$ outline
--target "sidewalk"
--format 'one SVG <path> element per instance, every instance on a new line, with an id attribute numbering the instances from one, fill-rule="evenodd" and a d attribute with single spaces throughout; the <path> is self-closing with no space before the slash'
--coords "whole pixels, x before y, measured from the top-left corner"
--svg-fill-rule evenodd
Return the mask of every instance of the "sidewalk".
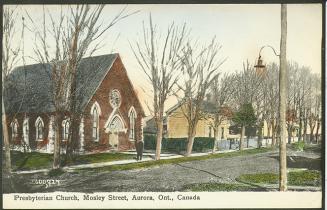
<path id="1" fill-rule="evenodd" d="M 292 190 L 299 191 L 299 190 L 306 191 L 321 191 L 322 189 L 321 187 L 313 186 L 302 186 L 292 185 L 288 185 L 287 187 L 288 191 L 294 191 Z M 279 185 L 277 184 L 256 184 L 256 185 L 261 187 L 263 188 L 270 189 L 274 189 L 275 191 L 279 191 Z"/>
<path id="2" fill-rule="evenodd" d="M 66 166 L 62 168 L 64 170 L 69 172 L 73 171 L 77 169 L 90 168 L 98 168 L 107 166 L 118 165 L 119 165 L 142 162 L 154 161 L 155 153 L 152 153 L 147 152 L 143 153 L 143 159 L 139 161 L 138 161 L 134 159 L 122 160 L 107 162 L 94 163 Z M 11 173 L 18 174 L 24 174 L 41 173 L 45 173 L 50 171 L 52 169 L 39 169 L 37 170 L 16 171 Z M 168 159 L 181 158 L 186 156 L 176 154 L 172 154 L 164 153 L 166 154 L 161 154 L 160 159 Z M 213 153 L 212 152 L 209 152 L 205 153 L 194 153 L 190 155 L 190 157 L 201 156 L 209 155 Z M 236 151 L 238 150 L 226 150 L 222 151 L 218 151 L 214 154 L 221 153 L 227 153 Z M 135 154 L 136 156 L 136 152 L 132 151 L 128 151 L 126 152 L 122 152 L 120 153 L 127 154 Z M 251 148 L 246 148 L 249 149 Z"/>

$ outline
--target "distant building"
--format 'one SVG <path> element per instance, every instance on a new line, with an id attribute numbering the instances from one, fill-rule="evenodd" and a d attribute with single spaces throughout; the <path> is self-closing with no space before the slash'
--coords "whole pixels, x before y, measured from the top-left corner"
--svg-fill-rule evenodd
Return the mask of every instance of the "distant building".
<path id="1" fill-rule="evenodd" d="M 164 119 L 163 131 L 164 137 L 169 138 L 184 138 L 188 136 L 188 123 L 186 118 L 184 114 L 185 107 L 183 103 L 178 103 L 167 110 Z M 203 109 L 208 115 L 208 117 L 202 119 L 198 122 L 196 130 L 196 137 L 214 137 L 214 130 L 212 126 L 213 120 L 212 115 L 214 112 L 214 105 L 209 102 L 205 102 Z M 230 137 L 235 137 L 235 135 L 230 134 L 229 127 L 231 122 L 224 120 L 218 128 L 218 139 L 226 139 Z M 156 127 L 155 123 L 154 118 L 149 118 L 144 125 L 145 125 L 144 130 L 144 135 L 156 135 Z"/>
<path id="2" fill-rule="evenodd" d="M 144 112 L 131 82 L 128 77 L 126 70 L 118 54 L 109 54 L 100 56 L 90 57 L 82 59 L 77 71 L 77 87 L 76 91 L 77 99 L 76 109 L 80 115 L 79 125 L 78 129 L 79 137 L 74 149 L 79 152 L 88 151 L 126 150 L 134 148 L 135 141 L 143 138 L 142 123 Z M 50 64 L 35 64 L 16 68 L 9 76 L 10 85 L 5 89 L 5 98 L 4 96 L 11 145 L 19 147 L 24 144 L 28 145 L 32 150 L 53 153 L 55 132 L 54 127 L 54 115 L 55 109 L 52 94 L 51 68 Z M 64 145 L 68 138 L 70 122 L 70 112 L 67 110 L 64 115 L 60 129 L 62 145 Z"/>
<path id="3" fill-rule="evenodd" d="M 188 137 L 188 123 L 186 118 L 184 114 L 186 108 L 182 103 L 178 103 L 169 109 L 168 109 L 164 118 L 163 133 L 164 138 L 184 138 Z M 207 117 L 200 120 L 197 125 L 196 132 L 196 137 L 214 137 L 213 121 L 213 117 L 215 112 L 213 103 L 205 101 L 203 108 L 203 110 L 206 114 Z M 231 121 L 233 120 L 223 120 L 218 129 L 218 140 L 236 139 L 240 139 L 240 128 Z M 154 118 L 148 116 L 144 124 L 144 135 L 156 135 L 157 130 Z M 263 138 L 270 138 L 271 140 L 272 130 L 268 131 L 268 126 L 266 121 L 264 121 L 264 125 L 262 129 L 262 134 Z M 296 143 L 297 139 L 299 126 L 298 124 L 294 124 L 292 132 L 291 141 Z M 251 138 L 257 137 L 258 128 L 255 128 Z M 307 139 L 309 139 L 310 131 L 308 126 L 307 133 Z M 229 109 L 228 106 L 224 108 Z M 319 129 L 319 135 L 321 132 Z M 231 110 L 228 111 L 231 112 Z M 270 135 L 270 137 L 267 136 Z"/>

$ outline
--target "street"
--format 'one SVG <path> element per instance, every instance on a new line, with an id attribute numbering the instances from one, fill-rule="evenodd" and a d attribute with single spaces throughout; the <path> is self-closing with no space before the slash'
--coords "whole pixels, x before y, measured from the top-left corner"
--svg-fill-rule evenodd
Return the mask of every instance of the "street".
<path id="1" fill-rule="evenodd" d="M 99 172 L 95 169 L 65 173 L 56 177 L 50 177 L 41 173 L 37 174 L 14 175 L 11 182 L 5 180 L 4 188 L 4 192 L 46 192 L 61 191 L 84 192 L 107 192 L 166 191 L 183 191 L 183 187 L 188 184 L 213 182 L 224 183 L 236 183 L 235 178 L 243 174 L 266 173 L 278 173 L 278 150 L 252 155 L 220 158 L 164 165 L 141 169 L 118 171 L 105 171 Z M 321 170 L 320 154 L 320 150 L 312 150 L 303 152 L 288 150 L 288 167 L 295 169 L 304 168 L 312 170 Z"/>

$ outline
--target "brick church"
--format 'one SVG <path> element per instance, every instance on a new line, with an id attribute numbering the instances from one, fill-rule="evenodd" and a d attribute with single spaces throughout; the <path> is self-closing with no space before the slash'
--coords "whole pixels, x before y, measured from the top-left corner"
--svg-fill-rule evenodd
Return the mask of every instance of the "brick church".
<path id="1" fill-rule="evenodd" d="M 136 141 L 143 138 L 142 121 L 144 114 L 141 104 L 126 71 L 119 54 L 109 54 L 106 55 L 90 57 L 82 59 L 77 72 L 77 87 L 76 91 L 77 101 L 77 109 L 80 114 L 79 127 L 79 136 L 78 143 L 74 149 L 79 152 L 118 151 L 134 149 Z M 55 133 L 53 124 L 55 108 L 53 104 L 50 64 L 35 64 L 19 67 L 13 70 L 9 76 L 4 96 L 10 141 L 12 148 L 17 149 L 28 148 L 28 150 L 52 153 L 54 146 Z M 69 112 L 66 112 L 61 124 L 62 126 L 60 129 L 62 146 L 64 145 L 68 138 L 70 122 L 69 119 Z"/>

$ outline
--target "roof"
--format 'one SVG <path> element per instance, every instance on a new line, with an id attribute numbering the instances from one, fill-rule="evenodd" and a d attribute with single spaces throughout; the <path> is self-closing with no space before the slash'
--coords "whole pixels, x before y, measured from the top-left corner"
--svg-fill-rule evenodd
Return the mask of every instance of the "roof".
<path id="1" fill-rule="evenodd" d="M 149 134 L 156 134 L 157 130 L 156 123 L 155 124 L 155 120 L 152 116 L 152 118 L 148 119 L 144 124 L 143 132 Z"/>
<path id="2" fill-rule="evenodd" d="M 35 112 L 52 112 L 56 110 L 53 104 L 52 90 L 51 73 L 50 63 L 46 64 L 37 64 L 22 66 L 15 68 L 9 76 L 7 80 L 4 96 L 5 107 L 7 112 L 10 113 L 17 112 L 15 113 L 26 112 L 30 113 Z M 101 83 L 114 62 L 118 56 L 118 54 L 109 54 L 105 55 L 84 58 L 82 59 L 77 71 L 77 85 L 76 89 L 77 103 L 77 111 L 83 111 L 85 107 Z"/>
<path id="3" fill-rule="evenodd" d="M 206 112 L 207 113 L 215 113 L 216 110 L 215 105 L 215 104 L 209 101 L 203 101 L 202 110 Z M 183 101 L 180 101 L 176 104 L 170 108 L 166 111 L 166 114 L 169 115 L 181 106 L 185 101 L 181 100 Z"/>
<path id="4" fill-rule="evenodd" d="M 145 122 L 143 126 L 143 132 L 146 134 L 156 134 L 157 132 L 157 128 L 155 120 L 156 119 L 152 116 L 148 116 L 144 119 L 145 121 Z M 163 122 L 164 126 L 167 122 L 167 119 L 164 115 Z M 165 132 L 165 128 L 164 131 L 162 132 Z"/>

